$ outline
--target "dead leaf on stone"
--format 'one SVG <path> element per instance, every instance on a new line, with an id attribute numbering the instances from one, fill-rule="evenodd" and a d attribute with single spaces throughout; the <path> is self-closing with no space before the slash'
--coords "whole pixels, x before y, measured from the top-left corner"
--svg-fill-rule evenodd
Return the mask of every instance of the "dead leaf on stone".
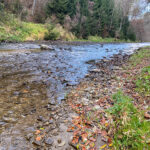
<path id="1" fill-rule="evenodd" d="M 150 119 L 150 113 L 148 112 L 146 112 L 144 116 L 146 119 Z"/>

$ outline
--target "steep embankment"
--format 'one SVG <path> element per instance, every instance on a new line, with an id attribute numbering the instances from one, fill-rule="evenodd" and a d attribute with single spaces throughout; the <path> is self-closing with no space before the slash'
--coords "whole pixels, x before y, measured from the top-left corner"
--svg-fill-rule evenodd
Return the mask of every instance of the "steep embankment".
<path id="1" fill-rule="evenodd" d="M 14 16 L 4 12 L 0 14 L 1 15 L 0 26 L 0 41 L 14 42 L 18 41 L 17 42 L 27 41 L 44 40 L 46 37 L 46 40 L 59 40 L 57 39 L 66 40 L 71 40 L 75 38 L 75 36 L 71 33 L 66 30 L 60 25 L 58 24 L 53 26 L 50 24 L 37 24 L 29 22 L 23 22 L 18 19 L 17 20 Z"/>

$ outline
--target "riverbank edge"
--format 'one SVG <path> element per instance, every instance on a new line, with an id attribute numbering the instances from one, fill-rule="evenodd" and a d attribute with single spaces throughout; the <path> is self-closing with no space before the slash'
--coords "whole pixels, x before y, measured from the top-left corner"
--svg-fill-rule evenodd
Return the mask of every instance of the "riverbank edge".
<path id="1" fill-rule="evenodd" d="M 70 46 L 68 45 L 72 46 L 72 45 L 76 46 L 81 45 L 85 45 L 90 44 L 88 45 L 97 44 L 101 44 L 102 48 L 104 44 L 126 44 L 126 42 L 100 42 L 84 41 L 65 41 L 61 40 L 51 41 L 39 40 L 35 40 L 37 41 L 33 41 L 17 42 L 0 42 L 0 46 L 2 44 L 34 44 L 43 45 L 41 44 L 58 46 L 61 45 L 59 46 L 63 45 L 67 45 Z M 137 42 L 127 42 L 130 43 L 139 43 Z"/>
<path id="2" fill-rule="evenodd" d="M 130 56 L 126 55 L 122 56 L 121 54 L 116 55 L 115 54 L 111 60 L 106 60 L 104 59 L 97 62 L 92 62 L 96 69 L 90 72 L 82 82 L 68 94 L 67 99 L 69 105 L 78 115 L 71 120 L 73 125 L 68 127 L 68 132 L 73 132 L 73 136 L 71 144 L 78 149 L 107 149 L 124 148 L 128 149 L 137 148 L 148 148 L 150 136 L 145 130 L 150 128 L 150 127 L 147 123 L 150 118 L 149 111 L 149 95 L 145 96 L 141 93 L 137 92 L 137 87 L 136 82 L 141 74 L 141 70 L 146 67 L 150 65 L 150 54 L 149 56 L 150 47 L 145 48 L 141 48 L 131 55 Z M 134 135 L 127 135 L 122 131 L 125 129 L 129 131 L 136 130 Z M 145 55 L 141 56 L 144 49 L 149 49 L 145 53 Z M 125 124 L 131 124 L 130 128 Z M 137 60 L 136 65 L 134 62 L 137 57 Z M 138 133 L 140 129 L 143 133 Z M 121 102 L 117 101 L 121 98 Z M 137 120 L 140 124 L 137 125 Z M 116 112 L 116 107 L 118 109 Z M 138 116 L 135 118 L 133 117 Z M 135 126 L 132 125 L 135 124 Z"/>

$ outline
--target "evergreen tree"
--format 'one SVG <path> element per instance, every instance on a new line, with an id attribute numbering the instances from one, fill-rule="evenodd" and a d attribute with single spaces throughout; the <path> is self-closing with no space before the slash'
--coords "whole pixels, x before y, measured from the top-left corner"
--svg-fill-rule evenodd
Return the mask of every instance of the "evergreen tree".
<path id="1" fill-rule="evenodd" d="M 58 18 L 60 23 L 63 24 L 64 18 L 67 13 L 68 4 L 68 0 L 53 0 L 53 1 L 48 3 L 47 5 L 47 9 L 46 10 L 48 15 L 50 15 L 55 14 L 57 18 Z"/>
<path id="2" fill-rule="evenodd" d="M 73 17 L 76 13 L 76 8 L 77 0 L 68 0 L 68 2 L 67 11 L 70 17 Z"/>
<path id="3" fill-rule="evenodd" d="M 55 14 L 59 21 L 59 23 L 63 24 L 65 15 L 69 15 L 72 19 L 74 15 L 78 14 L 78 20 L 77 25 L 72 28 L 72 32 L 74 32 L 76 36 L 82 38 L 86 38 L 90 35 L 95 35 L 103 37 L 116 37 L 116 33 L 122 35 L 119 37 L 126 39 L 130 38 L 131 36 L 133 40 L 134 38 L 133 33 L 128 35 L 130 24 L 127 16 L 123 16 L 123 14 L 122 10 L 116 8 L 114 4 L 114 0 L 52 0 L 54 1 L 48 3 L 47 8 L 47 14 L 51 16 L 53 14 Z M 90 1 L 94 3 L 94 7 L 92 11 L 90 10 L 89 12 L 89 5 Z"/>

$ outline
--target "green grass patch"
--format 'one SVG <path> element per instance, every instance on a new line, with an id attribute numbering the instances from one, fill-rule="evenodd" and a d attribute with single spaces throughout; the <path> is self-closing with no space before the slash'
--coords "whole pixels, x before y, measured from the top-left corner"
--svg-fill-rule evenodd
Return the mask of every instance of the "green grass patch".
<path id="1" fill-rule="evenodd" d="M 113 38 L 104 38 L 97 36 L 89 36 L 88 39 L 89 41 L 96 42 L 105 42 L 103 43 L 107 42 L 105 43 L 118 42 L 132 42 L 129 40 L 124 40 Z"/>
<path id="2" fill-rule="evenodd" d="M 114 148 L 118 150 L 141 150 L 145 149 L 146 150 L 150 149 L 148 142 L 150 139 L 150 122 L 144 119 L 144 113 L 136 108 L 133 103 L 131 98 L 130 98 L 126 96 L 121 92 L 119 92 L 113 96 L 114 102 L 115 103 L 113 107 L 109 109 L 109 113 L 110 113 L 113 119 L 113 123 L 112 121 L 111 126 L 114 130 L 114 134 L 113 143 Z"/>
<path id="3" fill-rule="evenodd" d="M 64 40 L 73 40 L 75 37 L 72 33 L 66 30 L 60 25 L 54 25 L 53 29 L 49 31 L 49 27 L 53 25 L 49 24 L 37 24 L 29 22 L 23 22 L 18 19 L 16 19 L 14 15 L 4 12 L 0 12 L 0 42 L 5 41 L 20 42 L 27 41 L 44 40 L 44 39 L 49 40 L 55 40 L 59 39 Z"/>
<path id="4" fill-rule="evenodd" d="M 103 38 L 99 36 L 89 36 L 88 39 L 76 39 L 73 41 L 77 41 L 90 42 L 94 42 L 107 43 L 116 43 L 114 42 L 118 43 L 125 42 L 127 43 L 130 42 L 128 43 L 133 42 L 133 41 L 128 40 L 124 40 L 113 38 Z"/>
<path id="5" fill-rule="evenodd" d="M 136 66 L 136 65 L 141 63 L 143 59 L 148 58 L 150 58 L 150 47 L 147 47 L 143 48 L 138 51 L 136 51 L 138 52 L 134 54 L 130 57 L 129 62 L 131 67 L 134 66 L 132 67 Z"/>
<path id="6" fill-rule="evenodd" d="M 141 94 L 145 96 L 150 96 L 150 66 L 143 68 L 141 73 L 142 74 L 138 75 L 136 82 L 135 80 L 136 87 L 136 91 Z"/>
<path id="7" fill-rule="evenodd" d="M 41 24 L 37 24 L 25 22 L 22 22 L 17 19 L 13 18 L 11 18 L 8 24 L 8 21 L 3 23 L 3 24 L 0 25 L 0 41 L 28 41 L 32 40 L 32 41 L 36 40 L 40 40 L 44 38 L 45 33 L 47 30 L 45 26 Z"/>

